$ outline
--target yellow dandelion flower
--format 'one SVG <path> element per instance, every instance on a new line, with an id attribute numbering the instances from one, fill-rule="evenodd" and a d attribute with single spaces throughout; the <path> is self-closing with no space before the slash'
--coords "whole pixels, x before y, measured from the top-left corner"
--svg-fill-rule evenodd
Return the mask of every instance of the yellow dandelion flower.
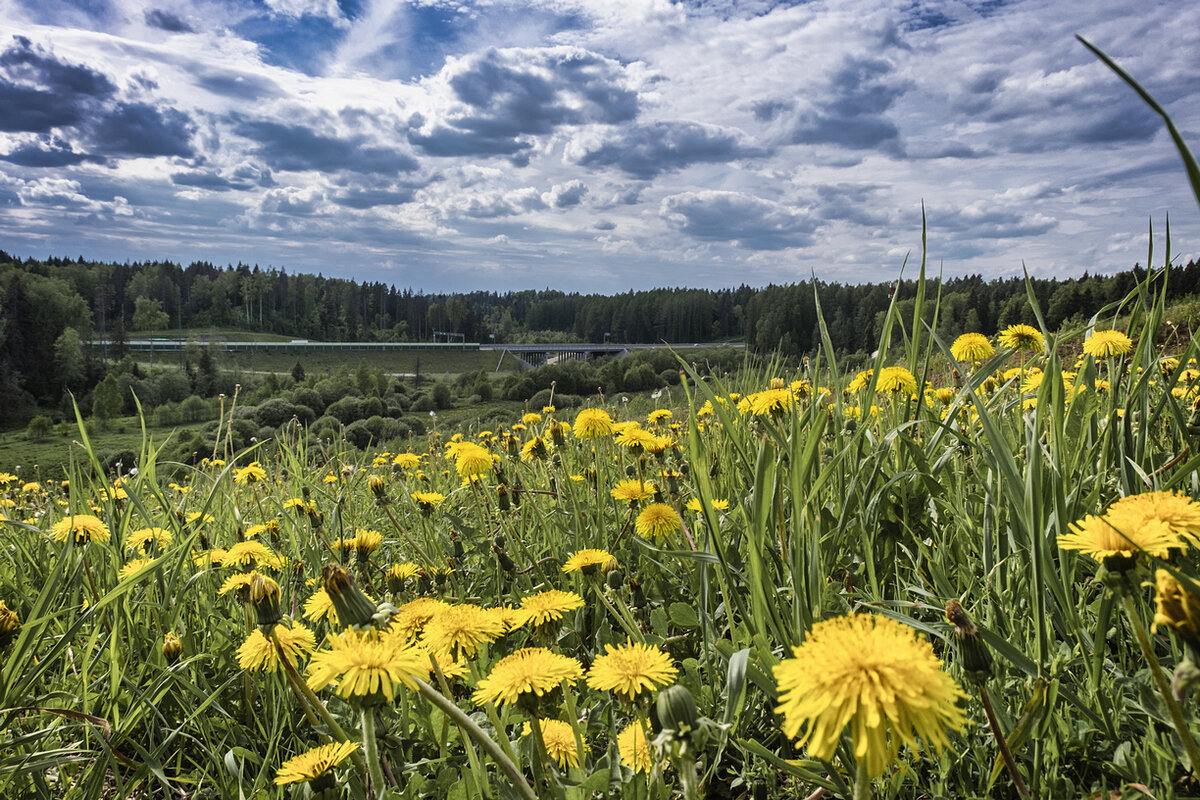
<path id="1" fill-rule="evenodd" d="M 847 391 L 852 394 L 862 390 L 868 385 L 874 373 L 874 370 L 865 370 L 856 374 L 847 387 Z"/>
<path id="2" fill-rule="evenodd" d="M 521 449 L 521 461 L 546 460 L 549 455 L 549 448 L 545 439 L 540 436 L 536 436 L 524 443 Z"/>
<path id="3" fill-rule="evenodd" d="M 942 667 L 927 640 L 916 635 L 910 627 L 888 618 L 861 613 L 815 623 L 803 644 L 793 649 L 793 657 L 773 667 L 781 701 L 776 711 L 783 716 L 782 732 L 802 744 L 815 759 L 832 760 L 843 729 L 850 724 L 855 757 L 865 762 L 869 777 L 880 776 L 895 758 L 901 742 L 915 747 L 918 737 L 938 751 L 948 744 L 947 727 L 960 729 L 966 720 L 957 703 L 964 695 Z"/>
<path id="4" fill-rule="evenodd" d="M 419 455 L 409 452 L 397 454 L 392 460 L 392 464 L 401 468 L 409 470 L 415 469 L 420 465 L 421 459 Z"/>
<path id="5" fill-rule="evenodd" d="M 1107 358 L 1127 354 L 1132 348 L 1132 342 L 1128 336 L 1121 332 L 1113 330 L 1094 331 L 1085 341 L 1083 345 L 1083 352 L 1096 358 Z"/>
<path id="6" fill-rule="evenodd" d="M 693 497 L 685 504 L 685 508 L 699 514 L 702 510 L 701 500 L 697 497 Z M 724 499 L 712 499 L 710 502 L 712 508 L 723 512 L 729 508 L 729 501 Z"/>
<path id="7" fill-rule="evenodd" d="M 393 616 L 389 627 L 407 638 L 415 637 L 434 616 L 449 607 L 445 602 L 434 598 L 422 597 L 401 605 Z"/>
<path id="8" fill-rule="evenodd" d="M 479 705 L 489 702 L 500 704 L 517 702 L 523 694 L 532 694 L 539 697 L 559 687 L 563 681 L 574 682 L 582 678 L 582 666 L 576 659 L 561 655 L 541 647 L 532 647 L 522 649 L 502 659 L 495 664 L 486 678 L 481 679 L 473 696 L 474 702 Z"/>
<path id="9" fill-rule="evenodd" d="M 65 518 L 55 523 L 51 528 L 51 536 L 58 541 L 65 541 L 73 534 L 75 544 L 85 544 L 90 542 L 105 543 L 109 541 L 111 537 L 110 531 L 103 521 L 94 515 L 77 514 Z"/>
<path id="10" fill-rule="evenodd" d="M 250 463 L 247 467 L 234 470 L 234 484 L 252 484 L 266 479 L 266 472 L 259 462 L 255 461 Z"/>
<path id="11" fill-rule="evenodd" d="M 567 559 L 562 568 L 563 573 L 578 571 L 586 573 L 592 568 L 600 567 L 607 571 L 616 567 L 616 558 L 603 549 L 583 549 L 573 554 Z"/>
<path id="12" fill-rule="evenodd" d="M 147 566 L 156 563 L 156 559 L 147 557 L 149 558 L 142 558 L 134 559 L 122 566 L 118 573 L 118 581 L 123 581 L 129 578 Z"/>
<path id="13" fill-rule="evenodd" d="M 631 768 L 635 773 L 639 772 L 649 774 L 653 765 L 649 747 L 640 721 L 634 720 L 617 734 L 617 742 L 621 763 Z"/>
<path id="14" fill-rule="evenodd" d="M 743 401 L 750 413 L 756 416 L 764 416 L 781 413 L 791 410 L 795 405 L 795 396 L 793 392 L 784 388 L 773 388 L 748 395 Z M 738 408 L 741 410 L 741 403 Z"/>
<path id="15" fill-rule="evenodd" d="M 1008 327 L 999 334 L 998 341 L 1000 346 L 1016 350 L 1039 351 L 1044 348 L 1044 336 L 1038 329 L 1026 324 L 1015 324 Z"/>
<path id="16" fill-rule="evenodd" d="M 273 642 L 256 627 L 237 651 L 238 664 L 243 670 L 273 673 L 277 671 L 281 664 L 278 652 Z M 290 628 L 281 623 L 276 625 L 274 630 L 284 651 L 294 664 L 302 655 L 312 652 L 316 647 L 315 637 L 311 630 L 300 624 L 295 624 Z"/>
<path id="17" fill-rule="evenodd" d="M 522 415 L 522 422 L 527 425 L 533 425 L 541 423 L 543 418 L 541 414 L 534 412 L 528 412 Z"/>
<path id="18" fill-rule="evenodd" d="M 644 482 L 635 478 L 619 481 L 610 492 L 613 498 L 631 503 L 653 496 L 658 489 L 653 482 Z"/>
<path id="19" fill-rule="evenodd" d="M 136 530 L 128 535 L 125 546 L 130 549 L 137 549 L 144 554 L 151 543 L 156 544 L 161 548 L 165 548 L 172 541 L 172 533 L 168 530 L 158 527 L 150 527 Z"/>
<path id="20" fill-rule="evenodd" d="M 885 367 L 880 370 L 878 379 L 876 383 L 876 391 L 882 393 L 912 395 L 916 393 L 917 387 L 915 378 L 907 368 L 899 366 Z"/>
<path id="21" fill-rule="evenodd" d="M 628 695 L 631 702 L 643 691 L 648 692 L 671 681 L 677 675 L 677 670 L 668 654 L 652 646 L 627 640 L 625 645 L 618 647 L 609 644 L 605 644 L 605 653 L 596 658 L 587 674 L 587 685 L 594 689 Z"/>
<path id="22" fill-rule="evenodd" d="M 672 412 L 668 409 L 656 409 L 648 414 L 647 419 L 649 424 L 654 425 L 668 421 L 672 418 Z"/>
<path id="23" fill-rule="evenodd" d="M 631 423 L 615 438 L 615 442 L 620 446 L 626 447 L 635 453 L 648 450 L 654 446 L 658 437 L 654 434 L 637 426 L 637 423 Z"/>
<path id="24" fill-rule="evenodd" d="M 965 333 L 958 337 L 951 346 L 951 354 L 956 361 L 981 361 L 991 358 L 994 354 L 994 349 L 987 337 L 979 333 Z"/>
<path id="25" fill-rule="evenodd" d="M 573 592 L 558 590 L 546 590 L 522 599 L 519 607 L 515 611 L 515 627 L 531 624 L 535 627 L 543 625 L 549 622 L 561 620 L 564 614 L 583 606 L 583 600 L 579 595 Z"/>
<path id="26" fill-rule="evenodd" d="M 325 589 L 321 588 L 308 598 L 304 604 L 303 613 L 304 617 L 315 623 L 327 618 L 333 626 L 341 625 L 331 598 Z"/>
<path id="27" fill-rule="evenodd" d="M 1169 571 L 1160 568 L 1156 572 L 1156 612 L 1154 618 L 1155 629 L 1161 626 L 1171 629 L 1194 650 L 1200 647 L 1200 599 L 1191 590 L 1179 584 Z"/>
<path id="28" fill-rule="evenodd" d="M 229 548 L 221 560 L 221 566 L 225 567 L 234 566 L 245 568 L 251 566 L 258 568 L 265 566 L 274 569 L 279 569 L 282 564 L 281 558 L 260 542 L 252 540 L 237 543 Z"/>
<path id="29" fill-rule="evenodd" d="M 231 576 L 224 581 L 218 591 L 218 596 L 222 596 L 230 592 L 236 591 L 244 588 L 248 589 L 251 582 L 255 576 L 259 574 L 255 571 L 247 573 L 239 573 Z"/>
<path id="30" fill-rule="evenodd" d="M 664 539 L 682 528 L 682 522 L 674 508 L 664 503 L 654 503 L 649 505 L 640 512 L 635 522 L 635 528 L 638 534 L 650 539 Z"/>
<path id="31" fill-rule="evenodd" d="M 1167 558 L 1173 550 L 1182 550 L 1186 546 L 1179 532 L 1166 521 L 1147 514 L 1144 508 L 1134 504 L 1114 505 L 1101 516 L 1088 515 L 1083 519 L 1069 525 L 1069 533 L 1059 536 L 1057 542 L 1060 549 L 1081 551 L 1099 562 L 1112 557 L 1133 558 L 1141 551 L 1158 558 Z"/>
<path id="32" fill-rule="evenodd" d="M 609 414 L 602 409 L 594 408 L 588 408 L 580 411 L 576 417 L 573 429 L 574 437 L 581 439 L 593 439 L 607 437 L 613 433 L 613 421 Z"/>
<path id="33" fill-rule="evenodd" d="M 561 769 L 575 768 L 579 766 L 580 753 L 576 747 L 574 732 L 570 724 L 564 721 L 551 719 L 540 719 L 538 722 L 541 729 L 543 741 L 548 755 L 555 760 Z M 532 733 L 532 728 L 527 721 L 524 727 L 524 732 L 527 736 Z M 587 747 L 586 738 L 581 736 L 583 747 Z"/>
<path id="34" fill-rule="evenodd" d="M 463 442 L 458 445 L 455 451 L 456 469 L 459 475 L 464 478 L 468 478 L 479 475 L 491 470 L 493 463 L 492 454 L 485 448 L 469 442 Z"/>
<path id="35" fill-rule="evenodd" d="M 506 631 L 504 620 L 476 605 L 464 604 L 450 606 L 441 610 L 426 623 L 423 629 L 421 642 L 433 653 L 450 655 L 458 652 L 465 656 L 476 656 L 480 644 L 493 642 Z"/>
<path id="36" fill-rule="evenodd" d="M 430 670 L 429 653 L 423 646 L 410 644 L 401 635 L 389 632 L 351 630 L 330 638 L 330 649 L 315 653 L 309 665 L 307 683 L 312 690 L 318 691 L 332 684 L 336 686 L 336 693 L 343 698 L 371 696 L 380 693 L 391 702 L 395 696 L 395 685 L 400 682 L 412 690 L 418 689 L 414 679 L 427 680 Z"/>
<path id="37" fill-rule="evenodd" d="M 254 538 L 264 534 L 278 534 L 280 531 L 280 523 L 276 520 L 268 520 L 267 522 L 258 524 L 251 525 L 246 529 L 244 534 L 246 538 Z"/>
<path id="38" fill-rule="evenodd" d="M 359 748 L 359 744 L 355 742 L 334 742 L 316 747 L 286 761 L 279 769 L 274 780 L 275 785 L 283 785 L 291 783 L 307 783 L 317 781 L 327 776 L 330 772 Z"/>

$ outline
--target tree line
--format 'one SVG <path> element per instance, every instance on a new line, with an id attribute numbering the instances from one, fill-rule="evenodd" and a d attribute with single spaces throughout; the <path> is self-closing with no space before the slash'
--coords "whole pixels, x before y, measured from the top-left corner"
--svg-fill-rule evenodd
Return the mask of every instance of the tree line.
<path id="1" fill-rule="evenodd" d="M 66 392 L 89 392 L 111 370 L 90 341 L 120 342 L 131 332 L 150 334 L 171 329 L 216 327 L 244 329 L 326 341 L 432 341 L 438 331 L 459 334 L 467 341 L 695 342 L 740 339 L 755 351 L 797 357 L 815 352 L 819 344 L 818 301 L 835 349 L 848 355 L 869 353 L 876 345 L 884 314 L 894 298 L 909 319 L 918 287 L 915 280 L 855 285 L 820 281 L 716 290 L 664 288 L 610 295 L 570 293 L 549 289 L 502 292 L 430 293 L 395 286 L 243 265 L 221 267 L 198 261 L 185 266 L 168 262 L 103 263 L 77 259 L 20 259 L 0 251 L 0 400 L 16 422 L 24 410 L 61 405 Z M 936 329 L 947 340 L 969 330 L 992 334 L 1013 323 L 1034 321 L 1023 278 L 986 280 L 975 275 L 927 282 L 927 297 L 940 297 Z M 1032 279 L 1031 286 L 1050 328 L 1083 319 L 1125 296 L 1146 273 L 1137 267 L 1114 275 Z M 1200 261 L 1170 268 L 1169 297 L 1179 299 L 1200 292 Z M 182 384 L 168 392 L 204 395 L 212 389 L 212 373 L 200 354 Z"/>

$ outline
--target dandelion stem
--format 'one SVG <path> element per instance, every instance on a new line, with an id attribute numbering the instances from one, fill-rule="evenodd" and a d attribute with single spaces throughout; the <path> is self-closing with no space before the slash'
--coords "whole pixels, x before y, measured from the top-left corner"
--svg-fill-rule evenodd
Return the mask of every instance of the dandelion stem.
<path id="1" fill-rule="evenodd" d="M 374 707 L 368 706 L 361 709 L 361 721 L 364 751 L 370 777 L 370 792 L 377 797 L 382 797 L 387 788 L 380 762 L 376 732 L 376 713 Z"/>
<path id="2" fill-rule="evenodd" d="M 1027 800 L 1030 796 L 1029 790 L 1020 773 L 1013 755 L 994 711 L 985 682 L 978 682 L 978 687 L 982 704 L 1005 765 L 1019 794 Z"/>
<path id="3" fill-rule="evenodd" d="M 872 796 L 871 787 L 871 780 L 868 775 L 865 756 L 857 759 L 856 764 L 855 777 L 853 789 L 853 800 L 870 800 Z"/>
<path id="4" fill-rule="evenodd" d="M 1152 644 L 1139 616 L 1131 592 L 1122 592 L 1122 599 L 1133 629 L 1152 676 L 1186 752 L 1192 769 L 1200 769 L 1200 753 L 1190 731 L 1152 648 Z"/>
<path id="5" fill-rule="evenodd" d="M 509 777 L 513 786 L 523 800 L 537 800 L 537 797 L 515 764 L 501 748 L 499 744 L 485 733 L 478 725 L 451 701 L 427 683 L 418 679 L 414 679 L 422 695 L 446 714 L 490 755 L 496 763 Z M 502 729 L 497 728 L 497 734 L 503 736 Z"/>

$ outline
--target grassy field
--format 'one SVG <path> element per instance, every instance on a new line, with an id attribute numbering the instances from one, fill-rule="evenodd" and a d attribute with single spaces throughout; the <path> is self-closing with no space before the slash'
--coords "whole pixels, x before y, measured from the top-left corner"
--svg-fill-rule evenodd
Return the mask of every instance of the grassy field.
<path id="1" fill-rule="evenodd" d="M 307 372 L 331 372 L 343 367 L 353 370 L 364 360 L 371 369 L 381 369 L 390 374 L 410 375 L 419 371 L 424 375 L 444 376 L 484 370 L 506 372 L 520 369 L 521 365 L 510 354 L 491 351 L 440 351 L 353 351 L 286 353 L 268 351 L 226 352 L 216 348 L 213 354 L 220 368 L 235 371 L 290 373 L 298 361 Z M 179 366 L 184 356 L 179 353 L 138 353 L 134 356 L 139 362 L 149 365 Z"/>

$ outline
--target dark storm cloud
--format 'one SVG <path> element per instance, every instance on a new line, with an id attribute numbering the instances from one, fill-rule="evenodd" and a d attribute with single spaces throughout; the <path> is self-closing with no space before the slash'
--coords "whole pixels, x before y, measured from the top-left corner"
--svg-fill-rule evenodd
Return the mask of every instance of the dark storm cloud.
<path id="1" fill-rule="evenodd" d="M 235 128 L 238 134 L 257 142 L 253 153 L 274 169 L 284 171 L 347 171 L 368 174 L 391 174 L 416 170 L 419 163 L 409 154 L 391 148 L 368 145 L 365 137 L 339 138 L 320 134 L 305 126 L 284 124 L 265 120 L 256 120 L 238 123 Z"/>
<path id="2" fill-rule="evenodd" d="M 593 167 L 615 167 L 636 178 L 647 179 L 697 163 L 720 163 L 764 155 L 764 151 L 746 144 L 738 131 L 695 122 L 673 120 L 623 127 L 610 138 L 589 149 L 575 160 L 579 165 Z"/>
<path id="3" fill-rule="evenodd" d="M 114 95 L 117 88 L 105 75 L 88 67 L 59 61 L 24 37 L 16 36 L 11 44 L 0 55 L 0 130 L 45 133 L 55 128 L 68 127 L 81 123 L 98 104 Z"/>
<path id="4" fill-rule="evenodd" d="M 908 88 L 907 84 L 894 79 L 892 63 L 880 58 L 847 56 L 831 77 L 827 88 L 828 98 L 799 113 L 791 132 L 791 142 L 798 144 L 829 144 L 853 150 L 878 149 L 893 155 L 900 155 L 903 151 L 897 126 L 883 115 Z"/>
<path id="5" fill-rule="evenodd" d="M 100 153 L 138 157 L 171 156 L 189 157 L 195 153 L 190 141 L 196 127 L 187 114 L 172 108 L 157 108 L 147 103 L 118 103 L 114 109 L 102 117 L 91 132 L 91 138 Z"/>
<path id="6" fill-rule="evenodd" d="M 672 226 L 698 240 L 730 243 L 749 250 L 777 250 L 811 244 L 815 224 L 803 211 L 742 193 L 706 190 L 697 192 L 687 192 L 666 197 L 661 203 L 660 214 Z"/>
<path id="7" fill-rule="evenodd" d="M 36 143 L 27 143 L 18 147 L 8 154 L 0 157 L 0 159 L 25 167 L 59 167 L 75 165 L 87 161 L 100 161 L 104 160 L 87 154 L 75 151 L 70 143 L 58 137 L 54 137 L 47 141 Z"/>
<path id="8" fill-rule="evenodd" d="M 147 25 L 172 33 L 189 33 L 194 32 L 194 28 L 181 18 L 173 13 L 160 9 L 149 9 L 144 12 L 144 19 Z"/>
<path id="9" fill-rule="evenodd" d="M 422 130 L 426 120 L 419 115 L 410 121 L 409 141 L 434 156 L 478 155 L 515 155 L 531 147 L 530 137 L 549 134 L 561 126 L 591 123 L 617 124 L 634 119 L 639 110 L 637 92 L 627 86 L 620 63 L 578 48 L 555 47 L 540 49 L 490 49 L 447 66 L 445 77 L 455 97 L 469 108 L 435 124 L 428 131 Z"/>

